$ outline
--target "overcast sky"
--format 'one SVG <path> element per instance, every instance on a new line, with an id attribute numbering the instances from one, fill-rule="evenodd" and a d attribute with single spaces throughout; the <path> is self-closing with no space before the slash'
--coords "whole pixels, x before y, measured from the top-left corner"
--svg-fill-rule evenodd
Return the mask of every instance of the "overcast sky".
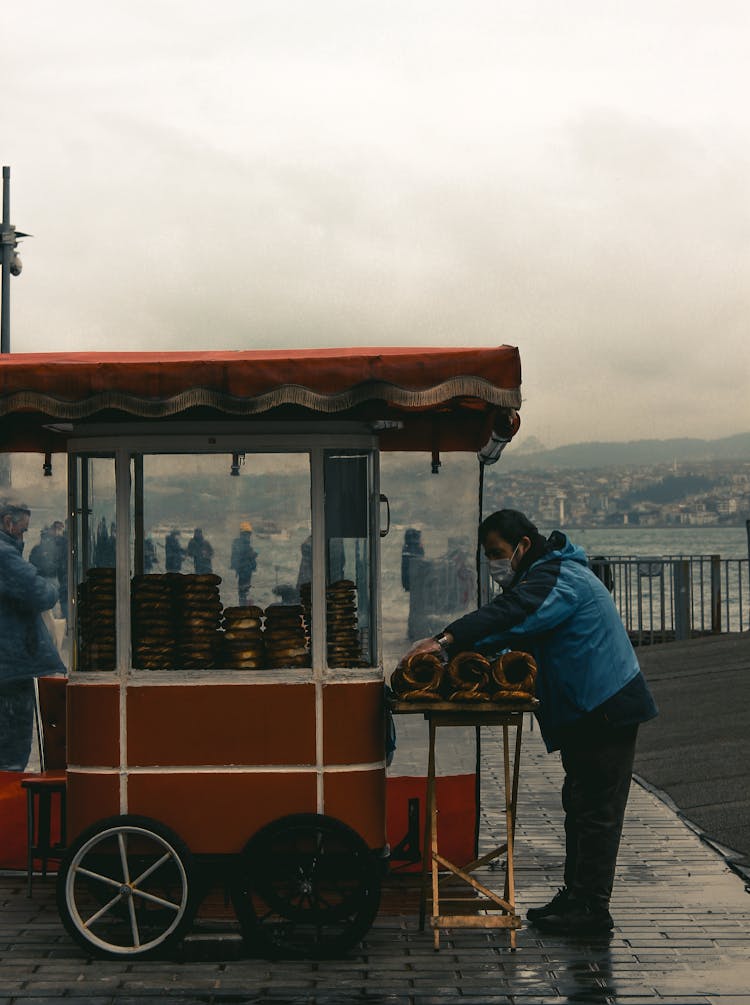
<path id="1" fill-rule="evenodd" d="M 750 429 L 750 58 L 750 4 L 745 0 L 547 0 L 379 0 L 214 0 L 29 0 L 4 11 L 0 157 L 11 169 L 11 222 L 35 236 L 22 244 L 23 274 L 11 282 L 13 351 L 309 347 L 357 345 L 519 345 L 523 368 L 522 441 L 533 436 L 550 446 L 579 440 L 682 436 L 718 437 Z"/>

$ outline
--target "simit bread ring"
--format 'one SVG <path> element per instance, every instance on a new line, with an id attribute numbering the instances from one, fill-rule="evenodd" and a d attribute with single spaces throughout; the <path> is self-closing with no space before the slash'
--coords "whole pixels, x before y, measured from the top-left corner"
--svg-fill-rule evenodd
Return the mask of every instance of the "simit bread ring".
<path id="1" fill-rule="evenodd" d="M 473 702 L 482 701 L 486 702 L 491 700 L 491 689 L 494 689 L 491 672 L 491 664 L 484 656 L 475 652 L 464 652 L 456 655 L 450 662 L 446 671 L 443 683 L 443 692 L 449 700 Z"/>
<path id="2" fill-rule="evenodd" d="M 417 653 L 409 656 L 397 666 L 392 675 L 390 685 L 399 698 L 408 701 L 435 701 L 440 700 L 440 686 L 444 672 L 444 665 L 438 656 L 430 653 Z"/>
<path id="3" fill-rule="evenodd" d="M 493 696 L 495 700 L 502 700 L 523 698 L 528 699 L 534 697 L 537 666 L 532 656 L 528 653 L 517 651 L 511 651 L 501 655 L 492 663 L 492 677 L 497 688 L 496 692 Z"/>

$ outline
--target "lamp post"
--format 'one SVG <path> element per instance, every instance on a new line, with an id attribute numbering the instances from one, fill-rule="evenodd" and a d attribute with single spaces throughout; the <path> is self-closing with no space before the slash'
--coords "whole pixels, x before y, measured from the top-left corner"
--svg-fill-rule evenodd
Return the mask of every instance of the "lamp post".
<path id="1" fill-rule="evenodd" d="M 2 201 L 2 223 L 0 229 L 0 250 L 2 267 L 0 293 L 0 353 L 5 354 L 10 353 L 10 275 L 20 275 L 22 265 L 17 250 L 18 240 L 29 235 L 16 231 L 10 222 L 10 166 L 3 166 L 2 171 L 3 186 Z M 9 454 L 0 454 L 0 487 L 11 486 L 11 466 Z"/>
<path id="2" fill-rule="evenodd" d="M 21 260 L 17 252 L 18 240 L 31 235 L 16 231 L 10 222 L 10 166 L 3 166 L 2 170 L 3 184 L 3 200 L 2 223 L 0 231 L 0 249 L 2 253 L 2 274 L 0 316 L 0 353 L 10 353 L 10 275 L 20 275 L 22 267 Z"/>

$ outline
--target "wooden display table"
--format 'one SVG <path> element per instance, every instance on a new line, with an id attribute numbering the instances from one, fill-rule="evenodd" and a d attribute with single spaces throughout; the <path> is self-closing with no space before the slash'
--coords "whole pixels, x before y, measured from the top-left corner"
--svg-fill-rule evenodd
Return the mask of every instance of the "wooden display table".
<path id="1" fill-rule="evenodd" d="M 431 903 L 430 923 L 433 930 L 434 948 L 439 949 L 440 930 L 452 928 L 509 928 L 511 949 L 516 947 L 516 931 L 523 924 L 516 912 L 513 852 L 523 715 L 534 710 L 539 703 L 531 697 L 528 701 L 473 703 L 398 701 L 390 706 L 394 714 L 422 714 L 429 724 L 429 739 L 426 816 L 420 906 L 420 930 L 424 930 L 427 901 Z M 438 849 L 435 756 L 435 744 L 437 728 L 450 726 L 476 727 L 478 741 L 481 726 L 503 726 L 503 765 L 506 836 L 505 843 L 467 864 L 460 866 L 443 857 Z M 501 856 L 506 855 L 504 894 L 501 898 L 470 874 Z M 448 899 L 442 892 L 446 885 L 458 883 L 469 885 L 476 892 L 473 899 Z M 441 897 L 450 907 L 472 909 L 473 913 L 441 914 Z M 515 728 L 514 756 L 511 764 L 509 730 Z M 440 877 L 441 869 L 449 875 Z"/>

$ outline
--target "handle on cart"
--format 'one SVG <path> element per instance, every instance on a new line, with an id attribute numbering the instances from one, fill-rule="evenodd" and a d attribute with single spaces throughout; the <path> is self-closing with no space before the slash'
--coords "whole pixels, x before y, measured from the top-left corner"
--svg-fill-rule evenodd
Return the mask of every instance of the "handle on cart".
<path id="1" fill-rule="evenodd" d="M 390 506 L 388 498 L 386 495 L 381 493 L 379 498 L 381 503 L 385 503 L 387 520 L 385 529 L 380 529 L 380 538 L 387 536 L 390 530 L 391 519 L 390 512 Z"/>

